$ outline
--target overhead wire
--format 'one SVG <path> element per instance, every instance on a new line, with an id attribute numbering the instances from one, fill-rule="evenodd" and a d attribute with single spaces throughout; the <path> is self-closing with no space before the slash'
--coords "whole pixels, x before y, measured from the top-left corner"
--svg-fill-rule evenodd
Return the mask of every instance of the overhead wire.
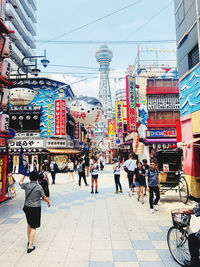
<path id="1" fill-rule="evenodd" d="M 143 1 L 144 0 L 139 0 L 135 1 L 135 2 L 125 6 L 108 14 L 96 19 L 89 22 L 73 29 L 69 31 L 62 34 L 58 35 L 53 38 L 46 41 L 40 44 L 44 44 L 49 43 L 49 42 L 54 40 L 57 39 L 61 38 L 67 35 L 80 30 L 90 25 L 100 21 L 115 14 L 120 12 L 133 6 Z"/>
<path id="2" fill-rule="evenodd" d="M 148 19 L 147 21 L 137 28 L 134 32 L 129 35 L 126 39 L 128 39 L 133 36 L 133 35 L 139 31 L 148 24 L 150 23 L 148 22 L 151 22 L 155 17 L 159 16 L 162 12 L 166 10 L 166 8 L 168 8 L 172 3 L 173 2 L 175 1 L 173 0 L 170 2 L 170 3 L 161 9 L 155 14 Z"/>

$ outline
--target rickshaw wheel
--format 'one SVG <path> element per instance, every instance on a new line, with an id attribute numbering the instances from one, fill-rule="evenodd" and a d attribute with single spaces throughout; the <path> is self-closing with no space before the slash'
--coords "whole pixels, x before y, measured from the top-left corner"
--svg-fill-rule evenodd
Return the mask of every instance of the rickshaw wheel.
<path id="1" fill-rule="evenodd" d="M 178 188 L 179 191 L 179 195 L 181 200 L 185 205 L 188 201 L 189 197 L 189 191 L 187 182 L 184 176 L 180 176 Z"/>

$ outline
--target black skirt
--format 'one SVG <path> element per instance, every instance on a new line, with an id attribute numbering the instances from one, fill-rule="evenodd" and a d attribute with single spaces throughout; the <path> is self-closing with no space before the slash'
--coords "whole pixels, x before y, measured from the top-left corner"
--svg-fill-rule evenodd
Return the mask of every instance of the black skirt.
<path id="1" fill-rule="evenodd" d="M 32 228 L 38 228 L 40 227 L 41 215 L 41 206 L 39 207 L 32 207 L 24 206 L 23 210 L 26 216 L 27 222 L 31 227 Z"/>

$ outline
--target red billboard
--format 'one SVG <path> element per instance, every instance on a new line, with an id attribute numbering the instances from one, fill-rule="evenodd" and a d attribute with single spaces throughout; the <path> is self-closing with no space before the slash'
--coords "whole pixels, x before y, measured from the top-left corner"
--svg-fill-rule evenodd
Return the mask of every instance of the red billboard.
<path id="1" fill-rule="evenodd" d="M 65 100 L 55 100 L 55 132 L 55 136 L 62 136 L 60 137 L 66 136 L 66 104 Z"/>

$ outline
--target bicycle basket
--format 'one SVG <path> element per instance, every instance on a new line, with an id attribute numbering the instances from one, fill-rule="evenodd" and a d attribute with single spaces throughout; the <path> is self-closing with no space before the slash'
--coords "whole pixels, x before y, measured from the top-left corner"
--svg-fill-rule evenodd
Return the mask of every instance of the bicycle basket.
<path id="1" fill-rule="evenodd" d="M 173 224 L 175 227 L 180 228 L 186 227 L 190 224 L 191 216 L 190 214 L 184 214 L 184 211 L 187 209 L 175 209 L 177 210 L 172 210 L 171 212 Z"/>

